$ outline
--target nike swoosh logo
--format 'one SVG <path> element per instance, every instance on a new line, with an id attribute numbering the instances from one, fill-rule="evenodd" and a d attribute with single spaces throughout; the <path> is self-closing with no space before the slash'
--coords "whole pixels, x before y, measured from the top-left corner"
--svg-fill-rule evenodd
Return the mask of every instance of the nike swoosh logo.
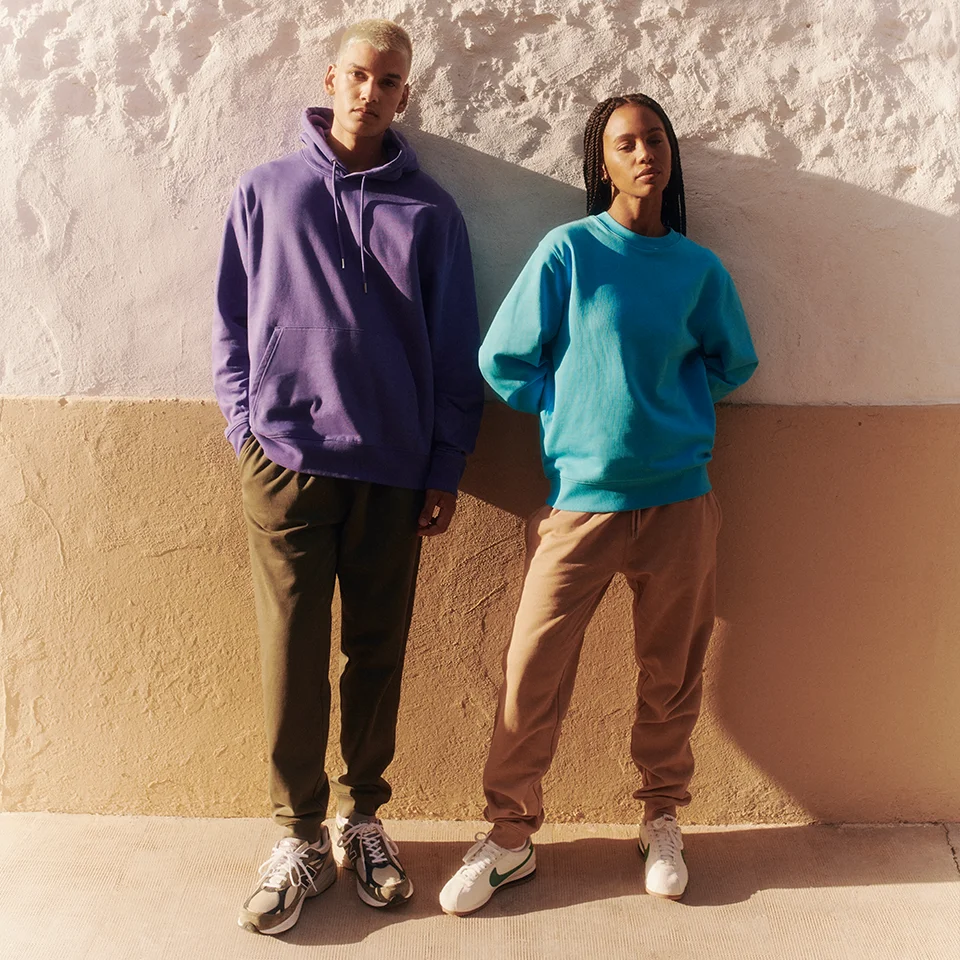
<path id="1" fill-rule="evenodd" d="M 501 875 L 495 868 L 491 872 L 489 880 L 492 887 L 496 887 L 506 880 L 529 861 L 533 854 L 533 845 L 531 844 L 529 852 L 526 858 L 518 865 L 506 873 Z"/>

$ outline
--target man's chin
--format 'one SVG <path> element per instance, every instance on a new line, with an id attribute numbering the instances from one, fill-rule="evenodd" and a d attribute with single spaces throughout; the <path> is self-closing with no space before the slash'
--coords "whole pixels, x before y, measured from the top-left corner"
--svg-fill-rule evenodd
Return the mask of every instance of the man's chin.
<path id="1" fill-rule="evenodd" d="M 355 114 L 351 114 L 339 122 L 341 127 L 354 136 L 360 138 L 381 136 L 390 125 L 390 120 L 384 122 L 382 117 L 374 117 L 362 118 Z"/>

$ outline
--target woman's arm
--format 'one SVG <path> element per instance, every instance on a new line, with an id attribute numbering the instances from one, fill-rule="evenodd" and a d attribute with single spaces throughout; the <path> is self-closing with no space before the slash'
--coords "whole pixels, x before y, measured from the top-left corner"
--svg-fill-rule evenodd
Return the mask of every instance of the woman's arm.
<path id="1" fill-rule="evenodd" d="M 539 413 L 544 386 L 550 369 L 549 351 L 545 349 L 556 335 L 566 311 L 569 297 L 569 271 L 561 250 L 548 240 L 544 240 L 528 261 L 498 311 L 481 346 L 479 357 L 481 372 L 495 393 L 511 407 L 524 412 Z"/>

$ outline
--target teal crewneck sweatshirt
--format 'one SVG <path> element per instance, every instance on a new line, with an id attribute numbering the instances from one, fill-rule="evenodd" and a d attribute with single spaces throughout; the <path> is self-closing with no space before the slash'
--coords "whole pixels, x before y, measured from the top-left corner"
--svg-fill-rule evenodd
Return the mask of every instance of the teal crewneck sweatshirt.
<path id="1" fill-rule="evenodd" d="M 730 276 L 715 254 L 674 231 L 661 238 L 641 237 L 604 213 L 561 226 L 548 233 L 530 258 L 497 313 L 480 350 L 480 367 L 489 385 L 511 408 L 540 415 L 541 453 L 550 488 L 547 503 L 559 509 L 589 512 L 626 511 L 690 499 L 711 490 L 707 469 L 715 439 L 714 403 L 748 380 L 758 363 L 741 304 Z"/>

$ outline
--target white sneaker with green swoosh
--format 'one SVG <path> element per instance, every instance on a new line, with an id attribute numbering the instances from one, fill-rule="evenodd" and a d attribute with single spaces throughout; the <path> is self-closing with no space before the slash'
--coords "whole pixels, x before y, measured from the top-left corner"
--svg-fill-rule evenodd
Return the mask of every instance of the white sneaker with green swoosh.
<path id="1" fill-rule="evenodd" d="M 532 842 L 528 840 L 526 845 L 518 851 L 506 849 L 491 841 L 488 834 L 477 834 L 477 841 L 468 851 L 463 860 L 464 864 L 445 885 L 440 894 L 440 906 L 446 914 L 464 916 L 479 909 L 488 902 L 495 892 L 503 885 L 532 879 L 536 869 L 536 857 Z"/>

